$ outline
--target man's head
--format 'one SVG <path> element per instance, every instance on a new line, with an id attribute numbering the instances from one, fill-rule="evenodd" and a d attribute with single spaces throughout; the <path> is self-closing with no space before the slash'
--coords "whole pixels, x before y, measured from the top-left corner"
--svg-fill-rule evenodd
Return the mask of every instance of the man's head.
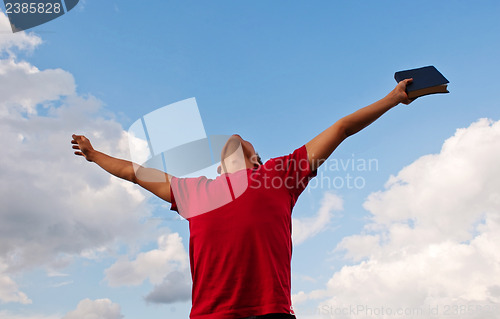
<path id="1" fill-rule="evenodd" d="M 221 164 L 218 168 L 218 173 L 232 173 L 242 169 L 259 167 L 258 166 L 263 164 L 261 159 L 251 143 L 241 138 L 241 136 L 234 134 L 228 139 L 221 152 Z"/>

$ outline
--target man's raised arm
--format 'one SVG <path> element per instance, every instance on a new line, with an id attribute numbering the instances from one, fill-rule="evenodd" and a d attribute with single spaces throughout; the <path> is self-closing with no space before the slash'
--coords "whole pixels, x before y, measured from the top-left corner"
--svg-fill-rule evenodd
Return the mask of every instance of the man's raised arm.
<path id="1" fill-rule="evenodd" d="M 313 171 L 316 169 L 325 161 L 344 139 L 358 132 L 369 125 L 389 110 L 400 103 L 408 104 L 411 103 L 405 91 L 407 84 L 411 82 L 411 78 L 402 81 L 386 96 L 380 100 L 353 113 L 342 118 L 314 138 L 306 144 L 309 162 Z"/>
<path id="2" fill-rule="evenodd" d="M 138 184 L 142 187 L 168 202 L 171 202 L 170 183 L 171 176 L 164 172 L 150 168 L 146 168 L 132 162 L 112 157 L 96 150 L 92 146 L 90 142 L 85 136 L 72 134 L 72 142 L 75 155 L 83 156 L 90 162 L 94 162 L 111 174 L 115 176 L 129 181 Z"/>

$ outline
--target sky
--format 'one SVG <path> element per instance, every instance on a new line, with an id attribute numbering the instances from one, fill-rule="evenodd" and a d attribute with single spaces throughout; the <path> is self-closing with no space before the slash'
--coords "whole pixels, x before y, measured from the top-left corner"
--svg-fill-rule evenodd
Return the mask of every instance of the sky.
<path id="1" fill-rule="evenodd" d="M 497 95 L 500 48 L 499 1 L 250 1 L 81 1 L 74 9 L 59 18 L 24 32 L 12 33 L 4 6 L 0 5 L 0 243 L 0 319 L 160 318 L 187 319 L 190 308 L 190 279 L 188 253 L 188 223 L 170 210 L 170 206 L 134 185 L 111 176 L 92 163 L 74 155 L 70 142 L 73 133 L 89 136 L 95 148 L 116 157 L 130 158 L 128 129 L 139 118 L 163 106 L 195 97 L 207 135 L 238 133 L 252 143 L 264 160 L 291 153 L 338 119 L 385 96 L 395 87 L 394 72 L 434 64 L 449 80 L 449 94 L 421 97 L 409 105 L 399 105 L 366 129 L 343 142 L 301 196 L 293 212 L 292 302 L 298 318 L 497 318 L 500 305 L 500 104 Z"/>

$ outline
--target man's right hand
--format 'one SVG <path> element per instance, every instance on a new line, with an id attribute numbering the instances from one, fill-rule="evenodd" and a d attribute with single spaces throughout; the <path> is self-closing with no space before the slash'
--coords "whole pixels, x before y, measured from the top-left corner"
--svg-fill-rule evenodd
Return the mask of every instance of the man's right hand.
<path id="1" fill-rule="evenodd" d="M 72 136 L 73 140 L 70 142 L 75 145 L 71 147 L 76 150 L 78 150 L 74 152 L 74 154 L 80 156 L 84 156 L 87 160 L 88 161 L 92 162 L 91 155 L 94 150 L 91 144 L 89 139 L 82 135 L 78 135 L 74 134 Z"/>
<path id="2" fill-rule="evenodd" d="M 408 98 L 408 96 L 406 92 L 406 88 L 413 80 L 411 77 L 410 79 L 406 79 L 399 82 L 395 88 L 388 94 L 388 97 L 392 99 L 396 105 L 400 103 L 402 103 L 406 105 L 410 104 L 413 100 Z"/>

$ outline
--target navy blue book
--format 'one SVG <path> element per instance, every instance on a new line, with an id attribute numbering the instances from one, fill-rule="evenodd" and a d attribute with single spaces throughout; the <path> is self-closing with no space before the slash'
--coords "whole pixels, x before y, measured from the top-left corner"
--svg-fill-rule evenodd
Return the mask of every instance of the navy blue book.
<path id="1" fill-rule="evenodd" d="M 450 93 L 447 89 L 447 84 L 450 82 L 433 66 L 427 66 L 425 67 L 400 71 L 395 73 L 394 77 L 397 82 L 410 78 L 413 78 L 413 82 L 407 85 L 406 92 L 410 99 L 415 99 L 421 96 L 439 93 Z"/>

